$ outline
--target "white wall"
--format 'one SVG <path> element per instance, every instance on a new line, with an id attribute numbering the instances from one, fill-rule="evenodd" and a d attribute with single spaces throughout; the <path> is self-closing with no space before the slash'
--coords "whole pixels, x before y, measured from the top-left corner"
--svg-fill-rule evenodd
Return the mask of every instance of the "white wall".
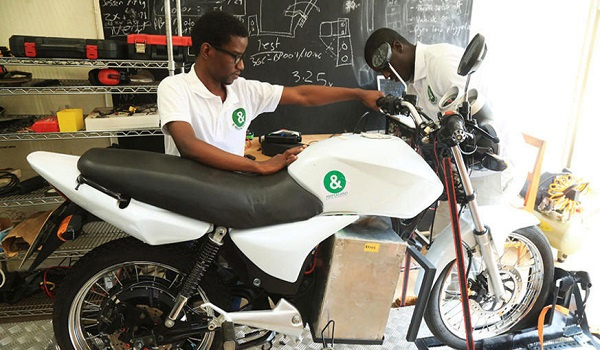
<path id="1" fill-rule="evenodd" d="M 485 63 L 487 69 L 486 76 L 491 80 L 490 87 L 495 103 L 494 108 L 496 115 L 507 120 L 514 129 L 526 132 L 547 141 L 547 148 L 542 171 L 557 172 L 568 166 L 576 176 L 590 182 L 591 191 L 582 198 L 587 223 L 600 223 L 600 179 L 596 141 L 599 137 L 600 123 L 598 108 L 598 98 L 600 94 L 600 51 L 599 2 L 595 0 L 581 0 L 565 2 L 558 0 L 515 0 L 495 1 L 475 0 L 472 17 L 471 34 L 479 32 L 485 35 L 488 43 L 488 56 Z M 531 149 L 518 150 L 523 163 L 529 162 L 533 167 Z M 568 151 L 574 141 L 574 152 L 571 158 Z"/>
<path id="2" fill-rule="evenodd" d="M 481 33 L 486 37 L 488 45 L 488 56 L 485 63 L 496 116 L 510 121 L 512 127 L 546 140 L 548 144 L 547 155 L 544 161 L 544 168 L 554 171 L 559 170 L 564 166 L 563 151 L 568 144 L 567 131 L 574 114 L 574 103 L 580 61 L 585 37 L 588 14 L 591 0 L 582 0 L 566 2 L 557 0 L 519 0 L 489 1 L 475 0 L 471 25 L 471 34 Z"/>

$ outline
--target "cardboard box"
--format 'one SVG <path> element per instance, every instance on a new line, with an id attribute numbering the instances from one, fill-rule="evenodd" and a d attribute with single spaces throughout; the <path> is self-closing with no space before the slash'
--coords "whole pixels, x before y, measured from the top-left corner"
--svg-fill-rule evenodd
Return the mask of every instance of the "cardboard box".
<path id="1" fill-rule="evenodd" d="M 87 131 L 104 131 L 127 130 L 131 130 L 151 128 L 159 128 L 160 124 L 158 113 L 135 113 L 131 115 L 125 112 L 119 112 L 108 114 L 103 114 L 97 111 L 94 111 L 85 118 L 85 126 Z"/>
<path id="2" fill-rule="evenodd" d="M 82 109 L 76 109 L 64 109 L 57 112 L 57 116 L 59 125 L 60 132 L 74 132 L 78 131 L 82 129 L 84 125 L 83 118 L 83 113 Z"/>

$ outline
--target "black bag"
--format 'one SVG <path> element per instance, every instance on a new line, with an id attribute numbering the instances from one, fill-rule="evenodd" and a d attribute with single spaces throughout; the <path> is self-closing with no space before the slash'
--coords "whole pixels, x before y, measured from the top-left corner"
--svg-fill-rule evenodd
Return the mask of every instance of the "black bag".
<path id="1" fill-rule="evenodd" d="M 287 130 L 282 129 L 282 130 L 275 131 L 262 136 L 259 140 L 261 144 L 261 150 L 262 154 L 269 156 L 274 156 L 283 153 L 288 149 L 304 145 L 301 143 L 302 139 L 300 132 Z"/>

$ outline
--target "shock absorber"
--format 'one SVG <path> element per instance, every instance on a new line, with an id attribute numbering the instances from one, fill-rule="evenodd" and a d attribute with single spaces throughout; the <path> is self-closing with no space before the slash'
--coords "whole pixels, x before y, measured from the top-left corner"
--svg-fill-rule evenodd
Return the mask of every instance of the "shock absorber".
<path id="1" fill-rule="evenodd" d="M 191 271 L 185 280 L 182 289 L 177 297 L 174 305 L 170 313 L 165 321 L 165 326 L 169 328 L 173 327 L 176 319 L 178 319 L 181 311 L 191 295 L 193 291 L 197 288 L 209 267 L 216 257 L 223 243 L 223 240 L 228 230 L 224 227 L 217 227 L 214 232 L 209 235 L 209 238 L 206 243 L 202 246 L 200 254 L 196 261 L 196 262 Z"/>

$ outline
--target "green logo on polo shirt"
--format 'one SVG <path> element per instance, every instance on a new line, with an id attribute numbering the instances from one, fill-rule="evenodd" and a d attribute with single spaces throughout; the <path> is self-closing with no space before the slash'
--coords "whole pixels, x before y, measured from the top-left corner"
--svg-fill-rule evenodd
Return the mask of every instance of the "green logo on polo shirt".
<path id="1" fill-rule="evenodd" d="M 238 108 L 233 112 L 232 117 L 232 118 L 234 125 L 237 129 L 241 129 L 244 125 L 246 121 L 246 112 L 244 108 Z"/>
<path id="2" fill-rule="evenodd" d="M 429 101 L 433 104 L 437 103 L 436 102 L 436 96 L 434 95 L 432 90 L 430 86 L 428 86 L 428 89 L 427 89 Z"/>

